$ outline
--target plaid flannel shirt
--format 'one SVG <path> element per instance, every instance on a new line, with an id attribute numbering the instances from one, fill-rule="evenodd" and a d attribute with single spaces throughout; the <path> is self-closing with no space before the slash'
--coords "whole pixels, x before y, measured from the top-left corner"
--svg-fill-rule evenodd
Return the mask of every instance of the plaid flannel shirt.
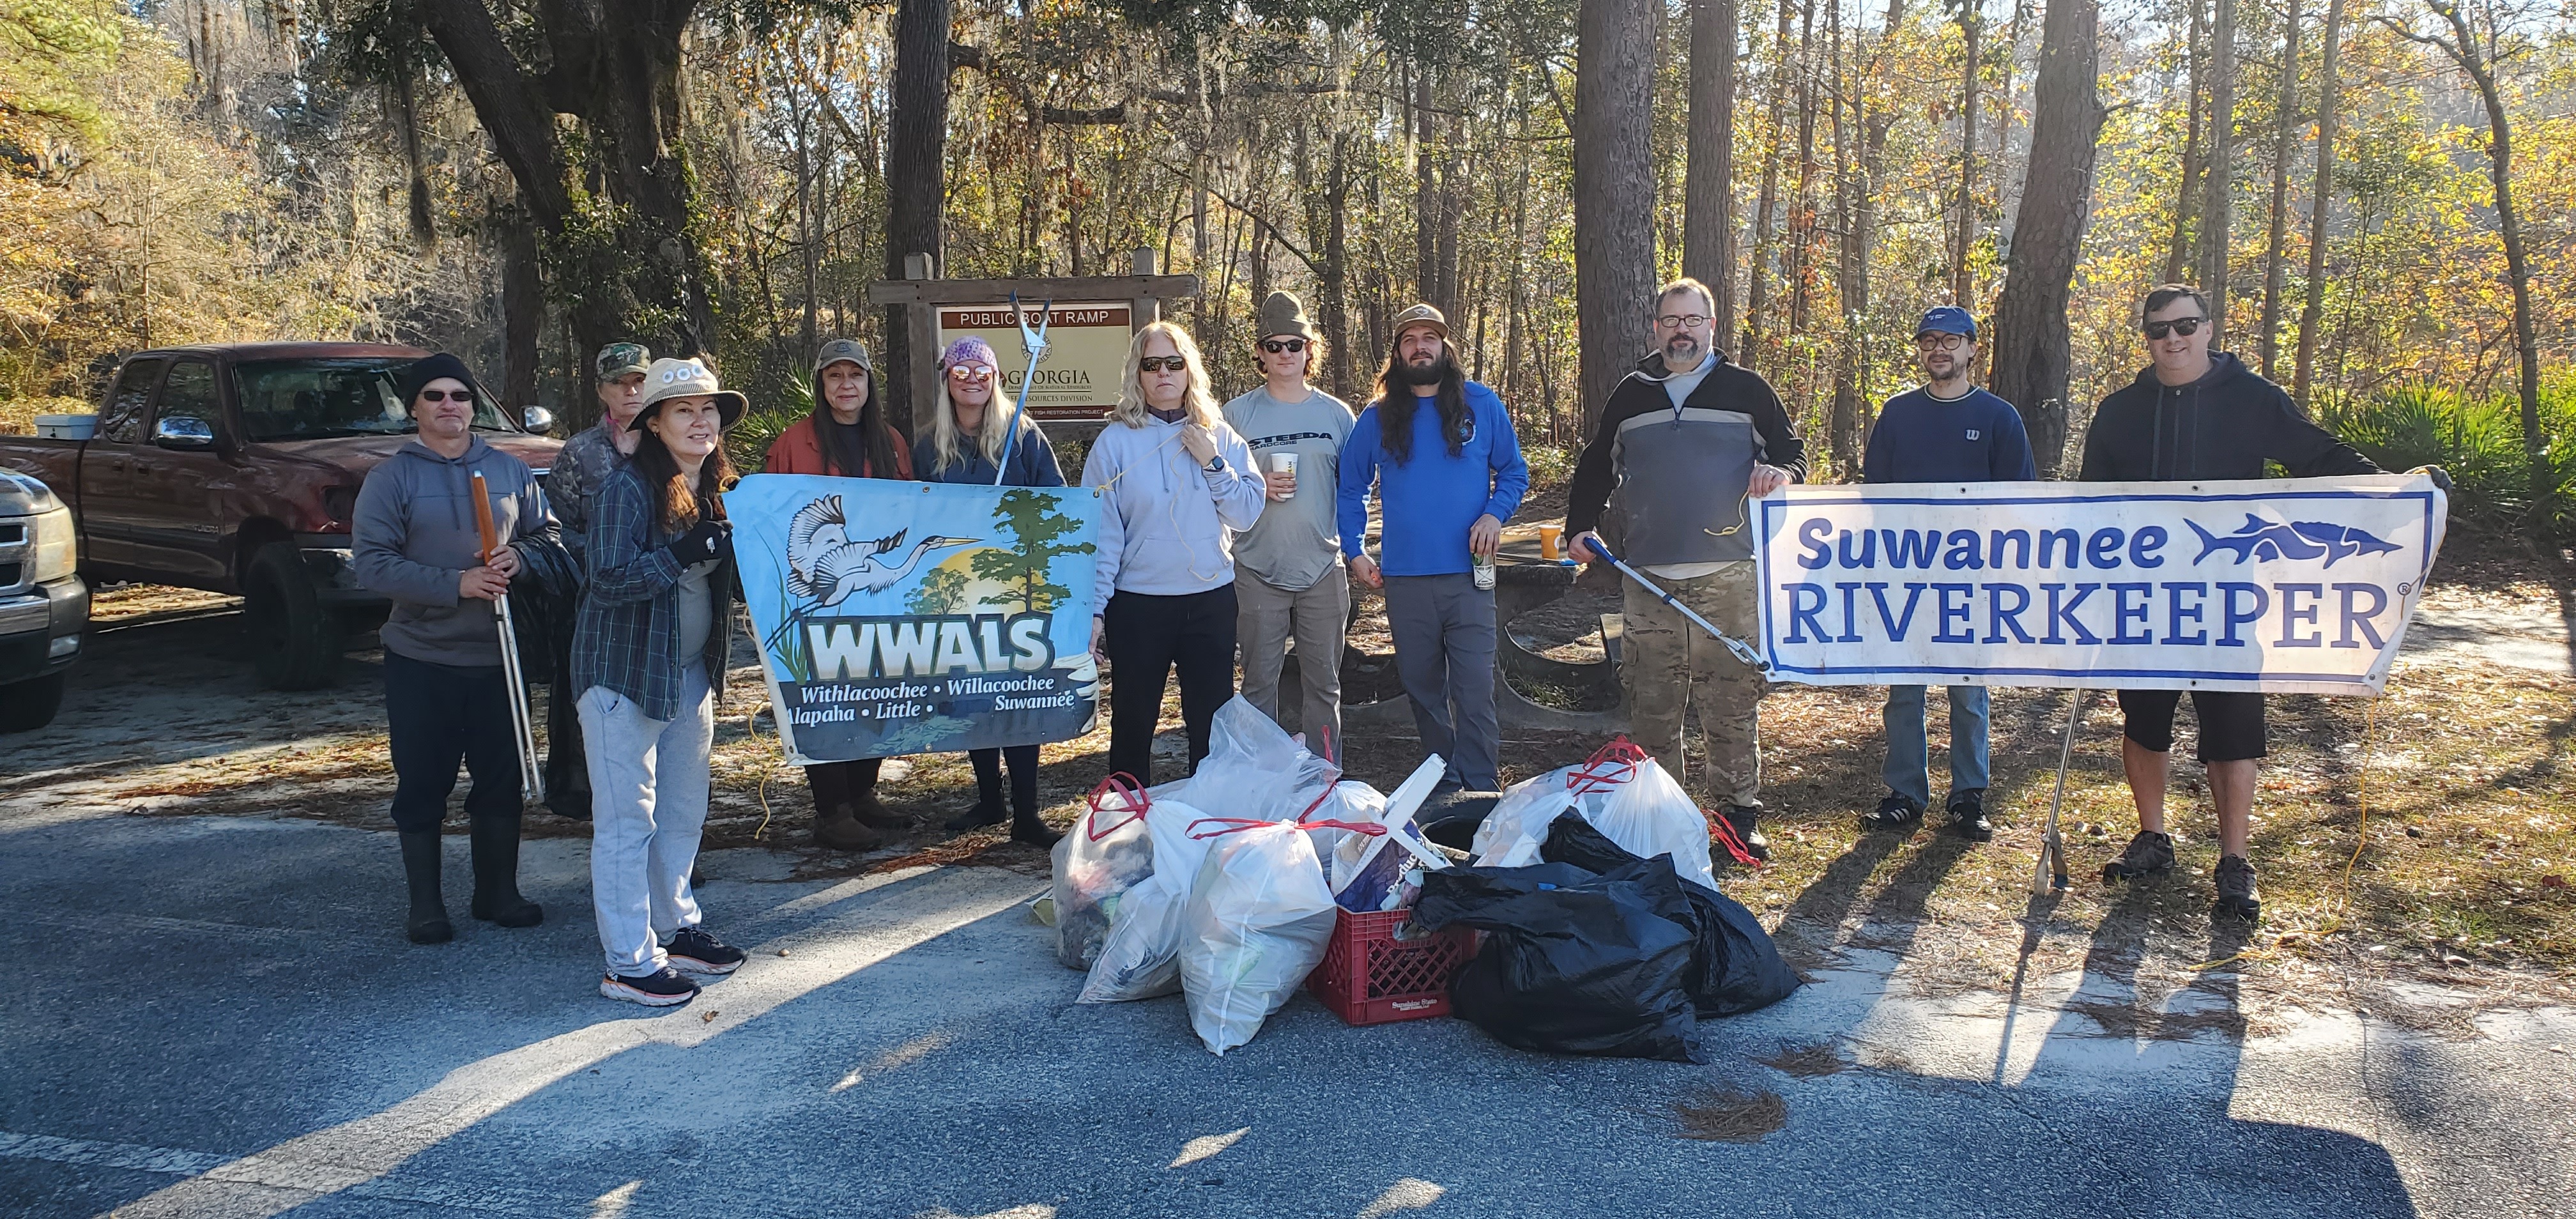
<path id="1" fill-rule="evenodd" d="M 588 584 L 578 615 L 572 651 L 573 689 L 582 692 L 599 685 L 636 702 L 649 719 L 666 722 L 677 717 L 684 660 L 677 656 L 679 635 L 678 587 L 684 568 L 666 547 L 677 536 L 662 529 L 655 517 L 654 497 L 630 465 L 613 472 L 593 498 L 584 556 Z M 721 699 L 733 616 L 734 567 L 729 557 L 708 578 L 713 623 L 702 657 L 711 691 Z"/>

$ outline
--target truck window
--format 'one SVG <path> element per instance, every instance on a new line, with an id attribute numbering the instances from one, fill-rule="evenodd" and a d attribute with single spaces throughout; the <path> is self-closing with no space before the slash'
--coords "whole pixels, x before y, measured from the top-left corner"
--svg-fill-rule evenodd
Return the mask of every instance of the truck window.
<path id="1" fill-rule="evenodd" d="M 172 365 L 158 396 L 155 419 L 191 418 L 201 420 L 218 436 L 225 432 L 211 363 L 201 360 L 183 360 Z"/>
<path id="2" fill-rule="evenodd" d="M 235 385 L 247 439 L 255 443 L 366 435 L 406 435 L 417 431 L 405 404 L 395 398 L 394 383 L 405 361 L 377 359 L 312 359 L 245 362 L 234 366 Z M 478 396 L 473 428 L 488 431 L 512 430 L 489 395 Z"/>
<path id="3" fill-rule="evenodd" d="M 160 358 L 131 359 L 122 368 L 98 426 L 98 434 L 113 443 L 130 444 L 140 439 L 143 410 L 165 364 Z"/>

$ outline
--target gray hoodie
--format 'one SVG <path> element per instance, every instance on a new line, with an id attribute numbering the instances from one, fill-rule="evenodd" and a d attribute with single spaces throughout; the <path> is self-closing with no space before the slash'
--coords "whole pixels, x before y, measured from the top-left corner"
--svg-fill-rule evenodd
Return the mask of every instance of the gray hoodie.
<path id="1" fill-rule="evenodd" d="M 475 436 L 463 456 L 451 461 L 414 439 L 369 474 L 357 499 L 353 529 L 354 563 L 360 584 L 393 600 L 392 610 L 379 635 L 385 649 L 411 659 L 459 667 L 495 667 L 501 662 L 493 609 L 488 602 L 459 603 L 459 576 L 479 563 L 480 540 L 471 499 L 471 474 L 481 472 L 487 485 L 497 536 L 511 542 L 558 533 L 530 468 Z"/>

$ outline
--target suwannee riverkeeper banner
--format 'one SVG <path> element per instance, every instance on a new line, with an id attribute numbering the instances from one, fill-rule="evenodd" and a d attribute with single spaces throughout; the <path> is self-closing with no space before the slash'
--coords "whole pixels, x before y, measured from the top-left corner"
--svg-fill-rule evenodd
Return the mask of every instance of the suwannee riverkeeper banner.
<path id="1" fill-rule="evenodd" d="M 1910 484 L 1875 486 L 1792 486 L 1756 502 L 1757 560 L 1765 594 L 1760 645 L 1775 680 L 1819 684 L 1960 684 L 2376 695 L 2382 688 L 2444 535 L 2448 498 L 2423 474 L 2231 482 Z"/>
<path id="2" fill-rule="evenodd" d="M 759 642 L 781 740 L 794 764 L 1051 742 L 1089 732 L 1096 712 L 1097 668 L 1089 652 L 1099 499 L 1083 488 L 1019 488 L 795 475 L 749 475 L 725 497 L 746 604 Z"/>

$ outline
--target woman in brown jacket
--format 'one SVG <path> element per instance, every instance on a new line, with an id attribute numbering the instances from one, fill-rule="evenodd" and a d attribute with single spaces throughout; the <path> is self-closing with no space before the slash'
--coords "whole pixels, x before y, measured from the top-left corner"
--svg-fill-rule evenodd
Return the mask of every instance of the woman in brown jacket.
<path id="1" fill-rule="evenodd" d="M 764 459 L 763 472 L 913 480 L 908 442 L 887 423 L 873 387 L 873 367 L 867 350 L 853 339 L 836 339 L 821 345 L 814 363 L 815 408 L 810 416 L 791 425 L 773 441 Z M 865 759 L 805 766 L 816 809 L 815 839 L 821 846 L 862 852 L 884 846 L 889 831 L 907 828 L 908 822 L 885 807 L 874 795 L 882 759 Z"/>

